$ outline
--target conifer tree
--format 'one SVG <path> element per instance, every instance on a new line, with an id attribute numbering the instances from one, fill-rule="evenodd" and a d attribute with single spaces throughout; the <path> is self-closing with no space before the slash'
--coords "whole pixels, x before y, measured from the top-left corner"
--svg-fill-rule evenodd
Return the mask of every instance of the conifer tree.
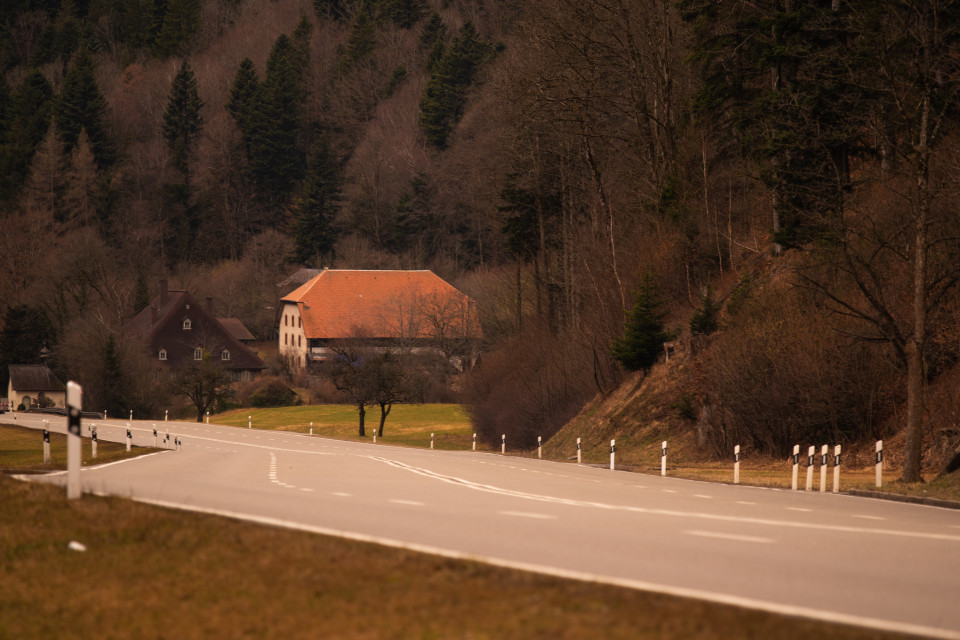
<path id="1" fill-rule="evenodd" d="M 162 26 L 154 44 L 154 52 L 161 57 L 166 57 L 183 51 L 194 34 L 200 29 L 200 0 L 167 0 Z"/>
<path id="2" fill-rule="evenodd" d="M 189 183 L 189 159 L 192 142 L 200 132 L 203 122 L 200 112 L 203 104 L 199 96 L 196 77 L 185 60 L 179 70 L 173 81 L 162 128 L 164 137 L 172 151 L 174 166 L 184 174 L 187 183 Z"/>
<path id="3" fill-rule="evenodd" d="M 295 242 L 295 260 L 300 263 L 319 266 L 319 260 L 333 251 L 336 235 L 333 225 L 340 207 L 341 198 L 339 169 L 330 151 L 325 135 L 318 135 L 311 150 L 302 198 L 296 202 L 295 213 L 296 217 L 292 229 Z"/>
<path id="4" fill-rule="evenodd" d="M 423 24 L 420 37 L 420 44 L 422 48 L 427 50 L 432 49 L 435 43 L 446 39 L 447 29 L 439 13 L 433 11 Z"/>
<path id="5" fill-rule="evenodd" d="M 111 165 L 114 159 L 114 149 L 106 134 L 105 121 L 106 102 L 96 81 L 93 59 L 87 50 L 82 49 L 75 56 L 63 82 L 62 91 L 56 103 L 55 113 L 57 125 L 64 141 L 66 154 L 71 152 L 78 139 L 81 130 L 85 128 L 93 147 L 98 166 L 102 169 Z"/>
<path id="6" fill-rule="evenodd" d="M 492 50 L 489 44 L 482 41 L 471 23 L 467 22 L 460 30 L 449 48 L 437 64 L 425 88 L 421 103 L 421 127 L 430 142 L 440 148 L 446 148 L 447 138 L 462 115 L 466 100 L 466 92 L 475 79 L 481 65 L 487 58 Z"/>
<path id="7" fill-rule="evenodd" d="M 100 180 L 91 146 L 85 130 L 81 130 L 77 143 L 72 152 L 65 174 L 61 208 L 63 221 L 75 226 L 84 227 L 92 226 L 96 222 L 98 209 L 100 202 Z"/>
<path id="8" fill-rule="evenodd" d="M 55 125 L 51 125 L 33 156 L 30 166 L 29 173 L 22 191 L 21 201 L 24 206 L 44 215 L 50 221 L 61 219 L 60 204 L 64 173 L 64 162 L 63 145 Z"/>
<path id="9" fill-rule="evenodd" d="M 6 144 L 0 147 L 0 200 L 12 197 L 22 185 L 27 176 L 29 167 L 37 146 L 44 137 L 48 129 L 53 100 L 53 88 L 42 73 L 35 69 L 24 78 L 10 97 L 8 112 L 9 127 L 6 137 Z"/>
<path id="10" fill-rule="evenodd" d="M 253 127 L 253 114 L 257 110 L 260 97 L 259 88 L 260 82 L 253 63 L 249 58 L 245 58 L 241 62 L 233 82 L 226 107 L 240 130 L 241 137 L 245 150 L 249 156 Z"/>
<path id="11" fill-rule="evenodd" d="M 125 44 L 133 48 L 138 49 L 152 46 L 157 34 L 156 28 L 157 6 L 155 0 L 123 0 L 121 7 L 121 36 Z"/>
<path id="12" fill-rule="evenodd" d="M 346 21 L 348 14 L 347 0 L 313 0 L 313 4 L 316 15 L 319 19 L 327 18 L 342 23 Z"/>
<path id="13" fill-rule="evenodd" d="M 285 199 L 303 175 L 304 155 L 297 143 L 303 123 L 304 92 L 302 85 L 302 70 L 296 66 L 297 56 L 289 36 L 281 35 L 275 43 L 267 62 L 266 78 L 258 93 L 257 107 L 252 111 L 249 158 L 251 170 L 256 183 L 271 196 L 279 200 Z"/>
<path id="14" fill-rule="evenodd" d="M 368 5 L 364 3 L 357 12 L 353 20 L 348 38 L 340 64 L 341 71 L 345 72 L 359 61 L 365 59 L 373 53 L 376 43 L 376 23 Z"/>
<path id="15" fill-rule="evenodd" d="M 385 4 L 384 11 L 393 23 L 400 27 L 407 29 L 411 28 L 421 20 L 426 10 L 427 6 L 424 0 L 389 0 Z"/>
<path id="16" fill-rule="evenodd" d="M 632 371 L 642 370 L 647 371 L 655 364 L 665 341 L 672 339 L 672 334 L 666 330 L 664 322 L 667 313 L 661 311 L 664 301 L 657 288 L 652 274 L 646 273 L 634 293 L 634 307 L 628 312 L 623 334 L 611 343 L 611 353 L 625 369 Z"/>

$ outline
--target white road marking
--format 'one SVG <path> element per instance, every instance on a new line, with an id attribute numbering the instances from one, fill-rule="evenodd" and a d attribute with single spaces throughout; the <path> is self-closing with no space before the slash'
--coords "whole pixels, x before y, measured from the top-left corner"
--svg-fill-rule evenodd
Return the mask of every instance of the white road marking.
<path id="1" fill-rule="evenodd" d="M 664 489 L 663 492 L 668 493 L 677 493 L 677 491 L 668 489 Z"/>
<path id="2" fill-rule="evenodd" d="M 695 494 L 694 497 L 709 499 L 712 499 L 712 496 L 701 494 Z"/>
<path id="3" fill-rule="evenodd" d="M 396 504 L 412 506 L 425 506 L 425 503 L 417 501 L 398 499 L 391 499 L 390 502 Z"/>
<path id="4" fill-rule="evenodd" d="M 787 507 L 787 510 L 799 512 L 811 512 L 811 509 L 795 507 Z"/>
<path id="5" fill-rule="evenodd" d="M 546 514 L 528 512 L 508 511 L 498 511 L 497 514 L 502 515 L 520 517 L 545 520 L 556 520 L 557 516 Z"/>
<path id="6" fill-rule="evenodd" d="M 876 521 L 885 521 L 887 518 L 877 516 L 863 515 L 854 514 L 852 517 L 857 518 Z"/>
<path id="7" fill-rule="evenodd" d="M 723 533 L 719 532 L 713 532 L 697 530 L 689 530 L 683 532 L 689 535 L 735 541 L 767 544 L 775 542 L 772 538 Z"/>
<path id="8" fill-rule="evenodd" d="M 737 501 L 736 504 L 747 505 L 749 505 L 752 506 L 757 504 L 755 502 L 745 501 Z"/>
<path id="9" fill-rule="evenodd" d="M 305 487 L 301 487 L 300 490 L 300 491 L 307 492 L 313 492 L 314 490 L 315 489 Z"/>
<path id="10" fill-rule="evenodd" d="M 960 543 L 960 535 L 927 532 L 874 528 L 820 523 L 806 520 L 782 520 L 759 518 L 746 518 L 739 516 L 721 514 L 661 509 L 578 500 L 524 492 L 483 484 L 452 476 L 446 476 L 429 470 L 411 466 L 401 462 L 378 457 L 370 456 L 370 458 L 416 474 L 450 484 L 484 492 L 536 501 L 577 507 L 581 507 L 692 519 L 731 522 L 798 529 L 807 529 L 862 534 L 886 535 L 899 537 L 946 541 Z"/>
<path id="11" fill-rule="evenodd" d="M 725 593 L 694 589 L 637 580 L 619 578 L 485 556 L 355 532 L 311 525 L 292 521 L 244 513 L 143 498 L 132 498 L 137 502 L 181 510 L 220 516 L 275 527 L 281 527 L 304 532 L 331 536 L 446 557 L 452 559 L 484 562 L 492 566 L 528 571 L 565 579 L 605 584 L 638 590 L 690 598 L 784 615 L 887 631 L 947 640 L 960 640 L 960 634 L 956 631 L 921 625 L 848 614 L 827 610 L 796 606 L 766 600 L 729 595 Z"/>
<path id="12" fill-rule="evenodd" d="M 330 495 L 333 495 L 339 497 L 352 497 L 352 494 L 348 493 L 340 492 L 334 492 Z"/>

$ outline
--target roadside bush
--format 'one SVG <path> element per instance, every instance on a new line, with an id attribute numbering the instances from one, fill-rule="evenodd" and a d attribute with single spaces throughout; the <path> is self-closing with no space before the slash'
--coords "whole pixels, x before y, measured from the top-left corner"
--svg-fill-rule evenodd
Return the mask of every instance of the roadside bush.
<path id="1" fill-rule="evenodd" d="M 267 382 L 251 395 L 250 400 L 251 405 L 258 408 L 267 407 L 289 406 L 296 403 L 296 395 L 284 382 L 279 379 L 272 379 Z"/>
<path id="2" fill-rule="evenodd" d="M 886 356 L 883 347 L 853 339 L 836 324 L 837 320 L 804 304 L 792 290 L 784 288 L 777 290 L 757 290 L 730 327 L 717 335 L 704 356 L 706 394 L 712 401 L 714 414 L 707 435 L 718 452 L 728 452 L 734 444 L 751 445 L 762 452 L 787 456 L 794 444 L 837 443 L 879 436 L 882 422 L 896 401 L 898 373 Z"/>

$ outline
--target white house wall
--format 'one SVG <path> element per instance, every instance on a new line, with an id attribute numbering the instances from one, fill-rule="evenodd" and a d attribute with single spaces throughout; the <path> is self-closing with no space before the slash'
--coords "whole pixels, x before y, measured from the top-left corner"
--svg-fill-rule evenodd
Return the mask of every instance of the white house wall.
<path id="1" fill-rule="evenodd" d="M 294 360 L 297 367 L 305 367 L 308 348 L 308 341 L 305 335 L 302 318 L 298 304 L 285 302 L 281 310 L 278 335 L 278 346 L 280 354 Z"/>

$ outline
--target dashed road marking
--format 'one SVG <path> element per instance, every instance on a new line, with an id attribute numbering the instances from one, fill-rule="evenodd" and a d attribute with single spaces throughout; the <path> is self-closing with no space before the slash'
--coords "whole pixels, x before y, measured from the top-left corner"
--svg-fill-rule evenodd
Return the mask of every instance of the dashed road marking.
<path id="1" fill-rule="evenodd" d="M 553 515 L 529 512 L 507 511 L 498 511 L 497 513 L 501 515 L 546 520 L 556 520 L 557 516 Z"/>
<path id="2" fill-rule="evenodd" d="M 398 499 L 391 499 L 390 502 L 396 504 L 411 506 L 425 506 L 425 503 L 417 501 Z"/>
<path id="3" fill-rule="evenodd" d="M 696 530 L 689 530 L 683 532 L 689 535 L 711 538 L 743 542 L 770 544 L 774 542 L 772 538 L 715 532 Z"/>

